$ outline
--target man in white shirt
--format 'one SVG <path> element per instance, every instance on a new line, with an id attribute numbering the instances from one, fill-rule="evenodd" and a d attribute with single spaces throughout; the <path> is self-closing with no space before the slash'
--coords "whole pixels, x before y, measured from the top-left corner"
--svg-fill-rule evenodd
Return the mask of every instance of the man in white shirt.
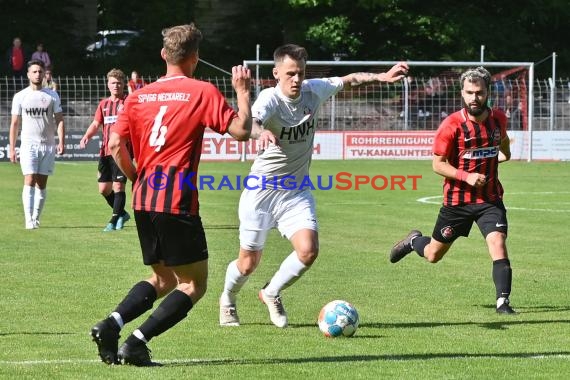
<path id="1" fill-rule="evenodd" d="M 39 60 L 30 60 L 27 65 L 27 75 L 31 85 L 14 95 L 12 104 L 10 132 L 9 137 L 10 141 L 9 158 L 12 163 L 17 163 L 16 142 L 21 125 L 20 146 L 19 155 L 22 172 L 24 176 L 24 185 L 22 195 L 26 229 L 35 229 L 39 227 L 41 213 L 45 203 L 48 176 L 54 173 L 55 154 L 61 155 L 64 151 L 64 123 L 60 98 L 56 92 L 43 86 L 45 71 L 45 64 Z M 55 139 L 56 130 L 59 139 L 57 145 Z"/>
<path id="2" fill-rule="evenodd" d="M 352 73 L 347 76 L 305 80 L 305 69 L 308 56 L 306 50 L 300 46 L 289 44 L 275 49 L 273 74 L 278 83 L 275 87 L 263 90 L 252 107 L 253 125 L 251 137 L 257 138 L 261 150 L 253 164 L 247 185 L 241 196 L 239 207 L 240 229 L 240 248 L 238 258 L 229 264 L 226 273 L 224 289 L 220 298 L 220 326 L 239 326 L 236 304 L 237 294 L 259 264 L 268 232 L 275 227 L 291 242 L 294 250 L 283 262 L 272 278 L 259 292 L 259 298 L 268 308 L 271 322 L 278 327 L 286 327 L 288 323 L 287 315 L 281 301 L 280 292 L 298 280 L 310 267 L 317 257 L 319 249 L 315 203 L 309 187 L 300 185 L 308 177 L 318 111 L 323 103 L 346 86 L 357 86 L 368 83 L 397 81 L 403 78 L 409 69 L 405 62 L 396 63 L 387 73 Z"/>

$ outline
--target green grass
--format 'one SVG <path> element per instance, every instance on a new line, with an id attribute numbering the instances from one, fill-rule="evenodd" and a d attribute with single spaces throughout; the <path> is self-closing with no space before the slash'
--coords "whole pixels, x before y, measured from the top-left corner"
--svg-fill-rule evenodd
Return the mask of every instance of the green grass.
<path id="1" fill-rule="evenodd" d="M 386 259 L 390 247 L 413 227 L 430 234 L 439 206 L 435 203 L 418 203 L 419 198 L 441 195 L 441 179 L 431 172 L 430 161 L 315 161 L 311 175 L 333 175 L 342 171 L 366 175 L 423 175 L 416 190 L 376 191 L 367 186 L 359 191 L 315 191 L 320 225 L 321 254 L 313 268 L 298 282 L 282 294 L 290 318 L 290 329 L 277 329 L 270 324 L 265 308 L 257 299 L 257 292 L 292 249 L 275 231 L 270 235 L 261 265 L 241 292 L 239 303 L 241 328 L 218 327 L 218 302 L 227 263 L 236 257 L 238 248 L 237 207 L 240 191 L 201 191 L 201 210 L 210 249 L 210 277 L 208 293 L 183 322 L 150 342 L 155 360 L 166 365 L 159 368 L 109 367 L 98 361 L 95 347 L 88 334 L 90 327 L 114 308 L 133 284 L 150 273 L 142 264 L 133 221 L 122 232 L 102 233 L 110 211 L 97 191 L 95 163 L 57 164 L 55 175 L 49 179 L 48 197 L 40 230 L 24 230 L 21 201 L 22 177 L 18 166 L 7 163 L 0 164 L 0 264 L 3 279 L 0 300 L 0 379 L 183 379 L 254 379 L 376 379 L 380 378 L 437 379 L 567 378 L 570 368 L 570 314 L 568 242 L 570 163 L 540 163 L 510 162 L 500 167 L 510 225 L 508 245 L 513 269 L 512 305 L 520 312 L 515 316 L 496 315 L 494 308 L 494 288 L 491 277 L 491 263 L 483 239 L 475 226 L 469 238 L 459 240 L 440 264 L 432 265 L 413 254 L 394 266 Z M 320 307 L 338 297 L 354 303 L 361 316 L 361 326 L 351 339 L 325 339 L 315 324 Z M 202 163 L 200 174 L 242 176 L 249 170 L 249 163 Z M 142 318 L 124 327 L 123 338 L 142 322 Z"/>

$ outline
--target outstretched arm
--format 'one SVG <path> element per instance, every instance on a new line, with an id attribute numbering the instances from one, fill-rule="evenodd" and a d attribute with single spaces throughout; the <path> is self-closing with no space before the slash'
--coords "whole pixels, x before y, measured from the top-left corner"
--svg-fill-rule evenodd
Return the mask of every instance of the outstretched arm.
<path id="1" fill-rule="evenodd" d="M 341 78 L 345 86 L 349 85 L 352 87 L 356 87 L 364 84 L 378 82 L 386 82 L 391 83 L 395 82 L 404 78 L 408 72 L 409 68 L 406 62 L 400 62 L 395 65 L 388 71 L 383 73 L 373 73 L 361 72 L 349 74 Z"/>

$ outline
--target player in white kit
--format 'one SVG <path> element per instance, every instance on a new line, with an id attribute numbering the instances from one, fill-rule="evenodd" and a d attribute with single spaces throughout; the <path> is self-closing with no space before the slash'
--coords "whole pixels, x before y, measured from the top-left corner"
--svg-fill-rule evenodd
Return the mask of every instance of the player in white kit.
<path id="1" fill-rule="evenodd" d="M 45 204 L 47 180 L 49 175 L 53 174 L 55 158 L 56 154 L 62 155 L 64 151 L 64 124 L 61 103 L 58 94 L 51 89 L 42 87 L 45 71 L 44 62 L 37 60 L 30 60 L 27 66 L 27 75 L 31 85 L 14 95 L 12 104 L 9 140 L 10 141 L 9 158 L 12 163 L 17 163 L 16 142 L 21 125 L 20 163 L 22 172 L 24 176 L 24 185 L 22 195 L 26 229 L 34 229 L 39 227 L 41 213 Z M 55 138 L 56 130 L 59 140 L 56 146 Z"/>
<path id="2" fill-rule="evenodd" d="M 220 298 L 220 326 L 240 326 L 236 304 L 237 294 L 259 264 L 268 232 L 273 228 L 277 228 L 283 236 L 290 240 L 294 250 L 283 262 L 272 278 L 259 292 L 259 298 L 268 308 L 271 322 L 278 327 L 286 327 L 288 323 L 287 315 L 281 301 L 280 292 L 290 286 L 306 272 L 317 258 L 319 247 L 317 222 L 314 199 L 310 191 L 310 186 L 303 186 L 303 180 L 308 178 L 318 111 L 321 105 L 330 97 L 345 87 L 377 82 L 394 82 L 403 78 L 409 69 L 405 62 L 396 63 L 387 73 L 352 73 L 347 76 L 305 80 L 305 69 L 308 56 L 304 47 L 288 44 L 275 49 L 273 74 L 278 86 L 263 90 L 252 107 L 253 122 L 252 137 L 257 139 L 260 151 L 252 166 L 247 185 L 241 196 L 239 204 L 240 232 L 240 248 L 238 258 L 229 264 L 226 273 L 224 289 Z"/>

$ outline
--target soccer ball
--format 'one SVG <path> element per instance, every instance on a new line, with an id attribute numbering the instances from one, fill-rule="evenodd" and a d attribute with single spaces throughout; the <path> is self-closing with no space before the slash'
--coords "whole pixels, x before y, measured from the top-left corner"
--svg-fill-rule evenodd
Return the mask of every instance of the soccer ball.
<path id="1" fill-rule="evenodd" d="M 349 337 L 353 336 L 357 329 L 359 324 L 359 316 L 355 307 L 347 301 L 339 300 L 335 300 L 325 305 L 320 311 L 318 319 L 318 326 L 322 333 L 327 337 Z"/>

